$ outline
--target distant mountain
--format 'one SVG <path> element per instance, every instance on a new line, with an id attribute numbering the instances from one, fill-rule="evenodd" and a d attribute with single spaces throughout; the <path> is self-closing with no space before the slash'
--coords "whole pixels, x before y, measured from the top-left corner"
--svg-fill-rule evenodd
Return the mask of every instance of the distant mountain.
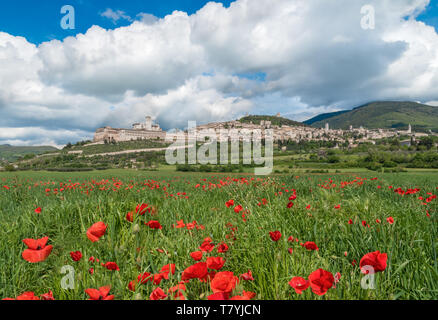
<path id="1" fill-rule="evenodd" d="M 303 122 L 314 127 L 324 127 L 325 123 L 329 123 L 331 129 L 348 129 L 350 125 L 356 128 L 361 126 L 371 129 L 380 128 L 407 129 L 410 123 L 414 131 L 425 131 L 432 130 L 438 133 L 438 107 L 411 102 L 384 101 L 386 102 L 374 102 L 363 105 L 350 110 L 328 113 L 319 115 Z"/>
<path id="2" fill-rule="evenodd" d="M 254 124 L 259 124 L 263 120 L 271 121 L 271 124 L 274 125 L 281 126 L 285 125 L 290 126 L 308 126 L 308 125 L 282 117 L 265 115 L 249 115 L 242 118 L 238 120 L 243 123 L 248 123 L 252 122 Z"/>
<path id="3" fill-rule="evenodd" d="M 8 144 L 0 145 L 0 160 L 14 161 L 24 156 L 34 154 L 34 155 L 41 154 L 48 152 L 53 152 L 60 151 L 56 148 L 51 146 L 12 146 Z"/>

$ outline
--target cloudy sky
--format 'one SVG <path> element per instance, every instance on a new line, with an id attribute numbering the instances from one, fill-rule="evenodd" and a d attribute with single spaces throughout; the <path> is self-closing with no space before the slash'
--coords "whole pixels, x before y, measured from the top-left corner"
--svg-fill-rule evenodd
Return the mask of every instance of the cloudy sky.
<path id="1" fill-rule="evenodd" d="M 0 3 L 0 144 L 61 146 L 68 142 L 91 139 L 96 128 L 106 125 L 129 128 L 132 122 L 142 121 L 145 115 L 151 115 L 166 129 L 186 126 L 189 119 L 200 123 L 234 119 L 245 114 L 280 114 L 295 120 L 304 120 L 320 113 L 348 109 L 374 100 L 411 100 L 438 106 L 438 0 L 244 0 L 213 2 L 194 0 L 69 1 L 59 0 L 46 1 L 16 0 Z M 60 21 L 71 28 L 73 19 L 64 18 L 72 11 L 60 12 L 65 3 L 74 7 L 74 29 L 63 29 Z"/>

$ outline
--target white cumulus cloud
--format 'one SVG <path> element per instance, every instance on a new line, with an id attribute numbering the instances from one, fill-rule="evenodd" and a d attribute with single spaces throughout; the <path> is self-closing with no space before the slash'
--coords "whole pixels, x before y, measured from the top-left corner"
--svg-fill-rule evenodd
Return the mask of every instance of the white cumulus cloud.
<path id="1" fill-rule="evenodd" d="M 201 122 L 233 119 L 245 113 L 281 113 L 294 119 L 303 120 L 316 114 L 344 108 L 379 99 L 427 101 L 438 101 L 438 36 L 435 29 L 415 19 L 425 9 L 429 0 L 337 0 L 237 0 L 227 8 L 211 1 L 191 16 L 178 10 L 160 19 L 142 11 L 132 18 L 120 10 L 108 9 L 100 14 L 116 23 L 123 20 L 132 22 L 127 26 L 107 30 L 95 25 L 83 34 L 34 45 L 22 37 L 0 32 L 0 143 L 15 141 L 24 144 L 48 143 L 58 145 L 77 139 L 92 138 L 92 132 L 98 127 L 105 125 L 124 127 L 141 120 L 149 113 L 165 128 L 185 127 L 188 119 Z M 375 8 L 375 28 L 364 30 L 361 26 L 361 7 L 370 4 Z"/>

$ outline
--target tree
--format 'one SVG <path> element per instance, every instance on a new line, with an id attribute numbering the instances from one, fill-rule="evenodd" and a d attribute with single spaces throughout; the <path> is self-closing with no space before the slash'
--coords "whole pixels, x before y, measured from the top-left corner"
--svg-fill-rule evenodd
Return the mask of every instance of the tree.
<path id="1" fill-rule="evenodd" d="M 427 150 L 430 150 L 434 145 L 434 140 L 430 137 L 423 137 L 420 141 L 418 145 L 421 146 L 425 146 Z"/>
<path id="2" fill-rule="evenodd" d="M 13 165 L 9 164 L 4 167 L 5 171 L 10 171 L 8 172 L 16 171 L 15 167 Z"/>

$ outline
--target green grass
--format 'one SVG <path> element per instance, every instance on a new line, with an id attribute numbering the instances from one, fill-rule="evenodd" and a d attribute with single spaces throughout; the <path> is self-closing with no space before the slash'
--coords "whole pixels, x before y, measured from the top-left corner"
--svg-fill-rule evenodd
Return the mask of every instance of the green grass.
<path id="1" fill-rule="evenodd" d="M 161 148 L 165 148 L 170 144 L 154 140 L 134 140 L 132 141 L 119 142 L 116 144 L 100 144 L 96 145 L 75 147 L 71 149 L 72 151 L 79 150 L 83 150 L 83 155 L 100 154 L 98 153 L 117 152 L 131 150 L 146 149 Z"/>
<path id="2" fill-rule="evenodd" d="M 226 261 L 223 269 L 238 275 L 251 270 L 255 280 L 240 282 L 234 294 L 239 294 L 243 290 L 257 293 L 256 299 L 438 299 L 437 235 L 437 199 L 424 206 L 418 196 L 428 197 L 427 193 L 438 194 L 438 172 L 414 172 L 391 174 L 364 172 L 329 174 L 295 174 L 260 177 L 238 174 L 177 173 L 160 168 L 157 172 L 122 170 L 77 173 L 35 172 L 0 173 L 0 298 L 16 296 L 26 291 L 34 291 L 37 296 L 52 290 L 55 299 L 86 299 L 85 289 L 109 285 L 116 299 L 147 299 L 156 286 L 149 282 L 133 292 L 128 290 L 128 283 L 142 272 L 156 273 L 165 264 L 176 263 L 176 273 L 168 280 L 163 280 L 159 286 L 165 291 L 178 283 L 183 270 L 194 263 L 188 253 L 198 250 L 205 237 L 211 237 L 215 244 L 225 241 L 230 247 L 227 253 L 210 252 L 209 256 L 223 256 Z M 318 267 L 342 275 L 340 282 L 320 298 L 309 289 L 299 296 L 287 283 L 294 276 L 306 277 Z M 352 260 L 359 262 L 363 254 L 377 250 L 388 253 L 388 264 L 386 270 L 376 275 L 376 290 L 365 290 L 359 285 L 363 277 L 358 266 L 352 266 Z M 49 242 L 54 248 L 47 260 L 32 265 L 21 258 L 21 254 L 25 247 L 21 239 L 38 237 L 49 236 Z M 209 284 L 194 279 L 187 283 L 186 299 L 204 299 L 212 293 Z M 138 203 L 147 203 L 157 208 L 158 216 L 140 216 L 133 224 L 125 220 L 126 213 L 134 210 Z M 86 238 L 86 230 L 98 220 L 108 224 L 106 235 L 94 244 Z M 74 290 L 62 290 L 60 269 L 66 264 L 74 267 L 76 280 Z M 121 271 L 109 271 L 98 265 L 87 262 L 90 255 L 99 258 L 101 262 L 114 261 L 119 265 Z M 173 229 L 171 225 L 182 219 L 186 222 L 198 221 L 206 230 Z M 290 235 L 303 241 L 315 241 L 320 251 L 308 251 L 296 243 L 286 241 Z M 246 222 L 224 203 L 231 199 L 249 211 Z M 404 189 L 419 187 L 421 192 L 411 195 L 399 195 L 392 190 L 399 187 Z M 163 230 L 152 230 L 142 223 L 153 219 L 160 221 Z M 298 191 L 295 204 L 290 210 L 286 206 L 292 187 Z M 84 254 L 80 262 L 71 261 L 69 252 L 79 250 Z M 279 242 L 270 241 L 269 232 L 278 230 L 283 234 Z M 52 189 L 61 187 L 60 183 L 68 185 L 79 183 L 76 188 L 68 188 L 55 194 Z M 234 241 L 226 237 L 230 232 L 227 222 L 237 227 Z M 227 183 L 221 187 L 209 187 L 210 183 L 217 185 L 221 180 Z M 391 215 L 396 222 L 390 226 L 385 220 Z M 188 199 L 177 196 L 177 192 L 187 192 Z M 118 190 L 113 184 L 113 180 L 123 182 Z M 268 199 L 265 206 L 256 205 L 263 198 Z M 141 231 L 134 234 L 133 229 L 138 222 Z M 367 221 L 371 228 L 362 227 L 361 220 Z M 33 212 L 36 207 L 43 208 L 40 215 Z M 341 188 L 341 181 L 354 182 Z M 320 187 L 329 183 L 329 179 L 333 180 L 330 188 Z M 96 272 L 92 275 L 87 272 L 93 266 Z M 333 209 L 336 204 L 342 204 L 339 210 Z M 156 249 L 164 249 L 168 254 L 160 253 Z M 350 218 L 354 221 L 353 226 L 347 223 Z M 289 255 L 287 248 L 293 248 L 293 253 Z M 149 184 L 161 187 L 151 189 Z M 98 190 L 104 186 L 110 190 Z M 309 203 L 312 209 L 305 210 Z M 367 180 L 356 179 L 356 175 Z"/>

